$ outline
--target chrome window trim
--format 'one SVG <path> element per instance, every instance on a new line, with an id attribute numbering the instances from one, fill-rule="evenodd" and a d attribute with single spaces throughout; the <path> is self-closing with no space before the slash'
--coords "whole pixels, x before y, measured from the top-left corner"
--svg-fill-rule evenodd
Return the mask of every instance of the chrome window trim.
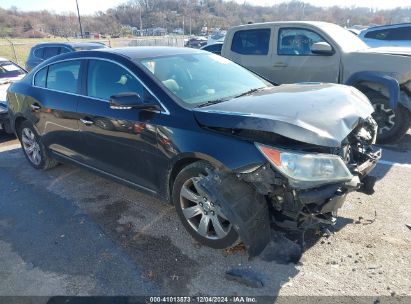
<path id="1" fill-rule="evenodd" d="M 81 97 L 88 98 L 100 101 L 109 102 L 108 100 L 79 94 L 67 92 L 51 89 L 44 87 L 37 86 L 33 83 L 38 72 L 54 64 L 70 61 L 79 60 L 98 60 L 110 62 L 115 64 L 121 67 L 130 73 L 157 101 L 165 111 L 151 111 L 165 114 L 170 115 L 169 111 L 159 99 L 141 80 L 138 76 L 129 69 L 120 63 L 116 62 L 116 61 L 104 58 L 92 57 L 81 57 L 79 58 L 74 58 L 64 59 L 50 63 L 46 65 L 40 69 L 35 72 L 33 76 L 30 84 L 34 87 L 43 89 L 56 92 L 68 94 Z"/>

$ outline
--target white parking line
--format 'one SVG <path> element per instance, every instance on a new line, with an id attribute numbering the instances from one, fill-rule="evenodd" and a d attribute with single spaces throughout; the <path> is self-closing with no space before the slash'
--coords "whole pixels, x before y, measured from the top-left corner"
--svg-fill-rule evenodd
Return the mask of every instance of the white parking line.
<path id="1" fill-rule="evenodd" d="M 411 169 L 411 164 L 406 164 L 393 162 L 384 160 L 380 160 L 379 162 L 378 160 L 378 164 L 390 166 L 400 167 L 407 168 Z"/>
<path id="2" fill-rule="evenodd" d="M 21 148 L 21 144 L 19 143 L 17 144 L 8 145 L 3 147 L 0 146 L 0 152 L 4 152 L 16 149 Z"/>

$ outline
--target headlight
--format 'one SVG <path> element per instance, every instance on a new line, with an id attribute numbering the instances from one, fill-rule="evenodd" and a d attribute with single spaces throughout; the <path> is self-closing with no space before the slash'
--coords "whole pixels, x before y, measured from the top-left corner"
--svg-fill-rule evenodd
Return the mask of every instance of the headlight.
<path id="1" fill-rule="evenodd" d="M 299 153 L 275 148 L 268 146 L 256 143 L 256 146 L 270 163 L 284 175 L 288 178 L 290 185 L 299 188 L 308 188 L 330 183 L 348 181 L 352 179 L 353 177 L 347 167 L 339 156 L 330 154 Z"/>

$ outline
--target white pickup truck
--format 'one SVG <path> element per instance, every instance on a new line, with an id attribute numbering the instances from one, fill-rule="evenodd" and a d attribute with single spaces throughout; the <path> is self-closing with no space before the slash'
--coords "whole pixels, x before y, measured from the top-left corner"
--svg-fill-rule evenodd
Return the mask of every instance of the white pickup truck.
<path id="1" fill-rule="evenodd" d="M 375 111 L 373 115 L 379 126 L 378 143 L 392 143 L 398 141 L 409 129 L 411 122 L 411 49 L 393 48 L 371 48 L 353 34 L 338 25 L 322 22 L 268 22 L 237 26 L 229 29 L 224 42 L 221 55 L 251 70 L 273 82 L 281 84 L 287 83 L 310 82 L 324 82 L 345 84 L 354 86 L 367 95 L 374 107 Z"/>

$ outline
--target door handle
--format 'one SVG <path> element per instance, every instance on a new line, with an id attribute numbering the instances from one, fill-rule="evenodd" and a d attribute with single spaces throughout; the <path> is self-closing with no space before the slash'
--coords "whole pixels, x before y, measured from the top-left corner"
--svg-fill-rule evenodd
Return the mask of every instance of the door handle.
<path id="1" fill-rule="evenodd" d="M 37 111 L 41 109 L 41 107 L 39 105 L 35 104 L 31 104 L 30 107 L 33 111 Z"/>
<path id="2" fill-rule="evenodd" d="M 89 126 L 93 124 L 94 124 L 94 122 L 86 119 L 80 119 L 80 120 L 84 125 Z"/>
<path id="3" fill-rule="evenodd" d="M 288 66 L 286 63 L 280 62 L 278 62 L 274 64 L 274 67 L 283 67 L 284 68 Z"/>

